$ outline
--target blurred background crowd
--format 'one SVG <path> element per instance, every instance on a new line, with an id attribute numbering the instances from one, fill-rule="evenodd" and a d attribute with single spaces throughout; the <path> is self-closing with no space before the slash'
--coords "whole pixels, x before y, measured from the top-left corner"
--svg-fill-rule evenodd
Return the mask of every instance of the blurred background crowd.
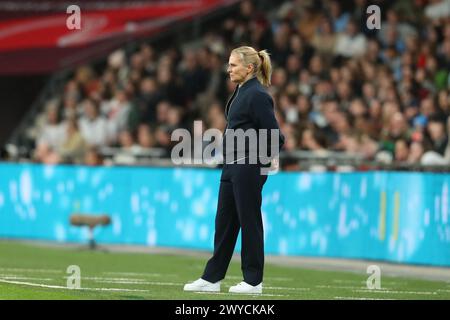
<path id="1" fill-rule="evenodd" d="M 450 165 L 449 133 L 450 125 L 450 0 L 424 0 L 374 1 L 381 9 L 381 29 L 368 29 L 366 9 L 370 3 L 365 0 L 344 1 L 310 0 L 273 2 L 269 10 L 261 10 L 256 1 L 244 0 L 238 6 L 237 11 L 220 19 L 214 27 L 203 31 L 200 38 L 166 47 L 143 41 L 132 53 L 122 48 L 112 52 L 104 63 L 79 66 L 64 83 L 63 90 L 45 101 L 41 113 L 27 129 L 27 134 L 33 141 L 32 161 L 48 163 L 135 164 L 139 155 L 149 155 L 152 150 L 158 152 L 158 157 L 170 157 L 171 148 L 178 142 L 171 141 L 171 132 L 179 127 L 193 131 L 193 120 L 203 120 L 203 130 L 211 128 L 225 129 L 224 106 L 236 86 L 229 81 L 226 71 L 230 50 L 241 45 L 250 45 L 260 50 L 265 49 L 270 53 L 273 65 L 272 84 L 269 90 L 274 99 L 276 116 L 286 139 L 283 151 L 286 156 L 301 150 L 317 157 L 338 154 L 384 164 L 395 163 L 422 165 Z M 300 161 L 284 161 L 284 170 L 303 170 Z M 106 162 L 104 149 L 114 150 Z"/>

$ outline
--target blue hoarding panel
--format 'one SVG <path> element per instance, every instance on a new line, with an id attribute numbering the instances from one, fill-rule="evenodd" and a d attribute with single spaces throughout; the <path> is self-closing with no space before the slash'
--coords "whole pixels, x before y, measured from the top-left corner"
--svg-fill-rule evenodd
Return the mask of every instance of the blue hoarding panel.
<path id="1" fill-rule="evenodd" d="M 386 260 L 396 262 L 450 266 L 450 249 L 449 196 L 450 174 L 433 173 L 379 172 L 338 173 L 282 172 L 269 178 L 264 188 L 262 209 L 265 233 L 265 250 L 267 254 L 288 255 L 299 255 Z M 112 219 L 112 225 L 95 229 L 95 239 L 100 243 L 135 244 L 212 250 L 214 233 L 214 220 L 218 197 L 220 170 L 176 168 L 54 166 L 2 163 L 0 167 L 0 237 L 44 239 L 65 242 L 86 242 L 88 229 L 70 226 L 69 217 L 73 213 L 109 214 Z"/>

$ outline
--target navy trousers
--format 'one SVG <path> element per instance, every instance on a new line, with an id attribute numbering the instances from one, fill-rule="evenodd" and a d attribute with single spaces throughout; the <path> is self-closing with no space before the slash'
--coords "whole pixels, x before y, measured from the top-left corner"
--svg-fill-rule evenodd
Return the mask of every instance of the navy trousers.
<path id="1" fill-rule="evenodd" d="M 218 204 L 215 222 L 214 253 L 206 265 L 202 278 L 213 283 L 221 280 L 225 277 L 235 246 L 240 228 L 241 230 L 241 266 L 245 283 L 255 286 L 262 282 L 264 265 L 264 237 L 261 210 L 263 184 L 267 181 L 267 175 L 261 175 L 261 166 L 257 164 L 225 164 L 222 170 L 219 193 Z"/>

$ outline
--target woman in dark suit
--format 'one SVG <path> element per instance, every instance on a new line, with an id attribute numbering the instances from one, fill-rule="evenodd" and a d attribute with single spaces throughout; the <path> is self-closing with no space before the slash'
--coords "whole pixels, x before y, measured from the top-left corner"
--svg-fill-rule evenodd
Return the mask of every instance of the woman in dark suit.
<path id="1" fill-rule="evenodd" d="M 253 47 L 244 46 L 234 49 L 230 54 L 228 66 L 228 71 L 231 81 L 237 84 L 236 88 L 225 109 L 227 120 L 227 126 L 223 140 L 224 164 L 220 182 L 218 205 L 215 223 L 214 254 L 207 264 L 201 278 L 184 286 L 184 291 L 202 291 L 215 292 L 220 291 L 220 281 L 224 278 L 229 265 L 240 229 L 242 244 L 241 253 L 242 269 L 244 281 L 230 288 L 228 292 L 241 293 L 262 293 L 262 286 L 264 262 L 264 235 L 261 211 L 262 193 L 263 186 L 267 179 L 267 168 L 277 169 L 278 163 L 276 157 L 284 142 L 284 137 L 279 131 L 279 127 L 274 115 L 274 105 L 271 97 L 266 90 L 270 83 L 272 68 L 269 54 L 264 50 L 257 52 Z M 267 155 L 268 150 L 272 150 L 276 148 L 276 154 Z M 265 136 L 259 135 L 263 128 L 267 131 Z M 266 151 L 262 154 L 260 148 L 264 145 Z M 272 132 L 276 133 L 274 141 L 273 137 Z M 250 140 L 247 144 L 246 137 Z"/>

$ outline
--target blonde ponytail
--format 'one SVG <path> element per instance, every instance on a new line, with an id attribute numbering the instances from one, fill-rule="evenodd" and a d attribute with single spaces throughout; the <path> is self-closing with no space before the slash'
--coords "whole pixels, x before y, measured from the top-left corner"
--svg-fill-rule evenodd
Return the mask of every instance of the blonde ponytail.
<path id="1" fill-rule="evenodd" d="M 232 50 L 231 54 L 235 54 L 239 55 L 242 61 L 246 65 L 251 64 L 254 66 L 255 74 L 258 80 L 266 87 L 270 86 L 271 82 L 272 67 L 270 57 L 266 50 L 257 51 L 253 48 L 248 46 L 242 46 Z"/>
<path id="2" fill-rule="evenodd" d="M 268 53 L 266 50 L 262 50 L 258 52 L 258 56 L 259 56 L 261 60 L 261 64 L 259 70 L 258 68 L 257 75 L 258 79 L 263 85 L 267 87 L 271 85 L 271 81 L 272 67 L 270 58 Z"/>

